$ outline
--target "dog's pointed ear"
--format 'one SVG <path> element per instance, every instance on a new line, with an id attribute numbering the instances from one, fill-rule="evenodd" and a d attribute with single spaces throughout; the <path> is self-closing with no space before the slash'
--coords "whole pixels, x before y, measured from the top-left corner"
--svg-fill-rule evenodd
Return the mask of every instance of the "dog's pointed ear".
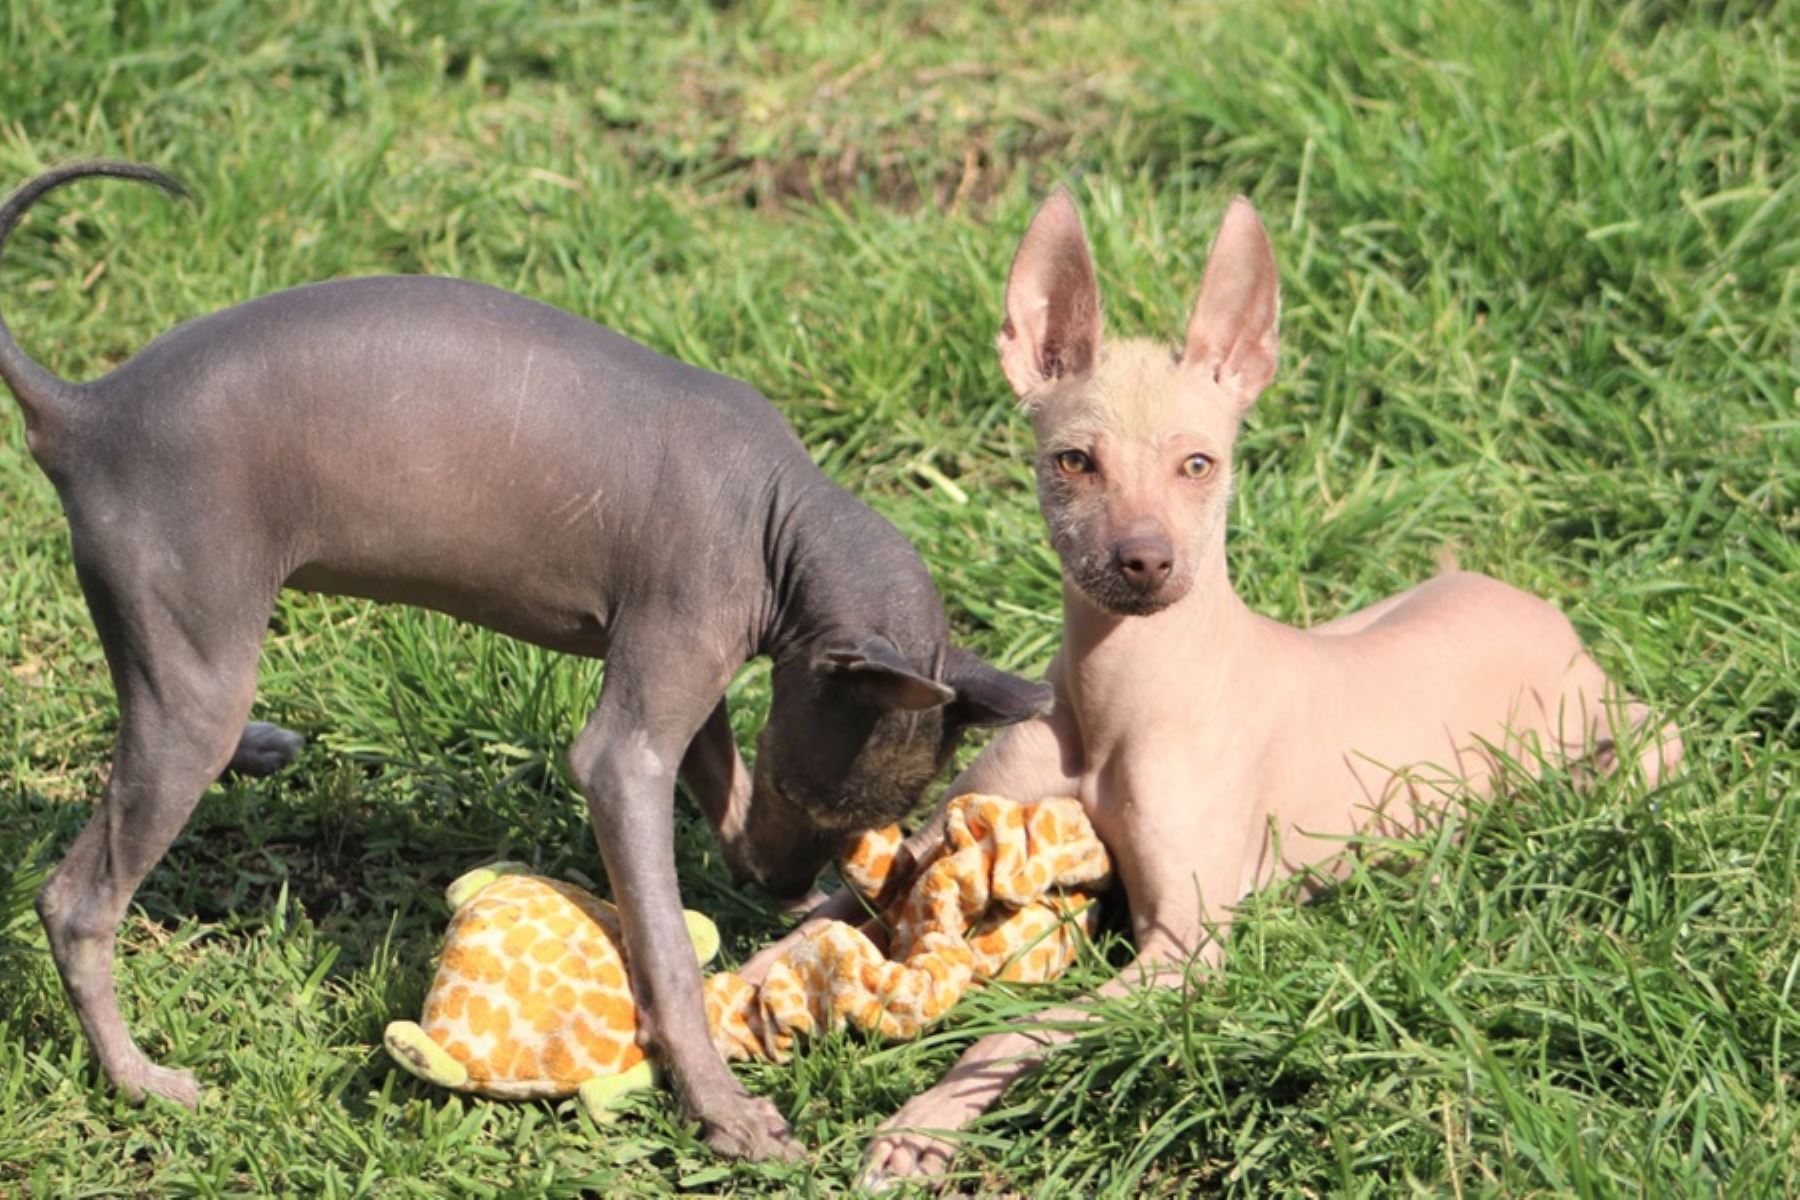
<path id="1" fill-rule="evenodd" d="M 951 687 L 935 681 L 909 663 L 889 639 L 879 634 L 869 633 L 829 640 L 814 652 L 810 662 L 814 670 L 841 678 L 866 695 L 870 701 L 886 709 L 922 710 L 942 706 L 951 702 L 955 694 Z"/>
<path id="2" fill-rule="evenodd" d="M 992 667 L 977 656 L 961 648 L 951 648 L 946 664 L 945 677 L 955 694 L 949 710 L 951 720 L 963 726 L 1006 726 L 1043 715 L 1052 709 L 1055 694 L 1048 684 L 1030 681 Z"/>
<path id="3" fill-rule="evenodd" d="M 1278 354 L 1279 285 L 1276 264 L 1267 234 L 1250 201 L 1239 195 L 1229 205 L 1207 261 L 1200 292 L 1188 325 L 1182 361 L 1183 367 L 1203 371 L 1238 397 L 1240 408 L 1247 408 L 1274 376 Z"/>
<path id="4" fill-rule="evenodd" d="M 1098 288 L 1091 256 L 1074 201 L 1067 191 L 1059 188 L 1046 199 L 1032 220 L 1014 257 L 1005 292 L 1005 319 L 997 341 L 1002 367 L 1016 394 L 1022 399 L 1051 381 L 1088 371 L 1098 354 L 1102 326 Z"/>

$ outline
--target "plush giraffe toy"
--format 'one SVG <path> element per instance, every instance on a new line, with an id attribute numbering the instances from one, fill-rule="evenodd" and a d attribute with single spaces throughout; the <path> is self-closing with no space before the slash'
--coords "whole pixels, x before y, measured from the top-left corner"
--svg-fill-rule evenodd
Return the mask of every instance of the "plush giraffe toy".
<path id="1" fill-rule="evenodd" d="M 420 1078 L 448 1088 L 498 1098 L 561 1097 L 576 1093 L 597 1123 L 607 1121 L 621 1096 L 654 1083 L 654 1070 L 637 1041 L 637 1010 L 628 985 L 615 909 L 610 904 L 569 883 L 519 872 L 519 864 L 498 863 L 467 873 L 449 886 L 446 896 L 455 912 L 425 1006 L 423 1024 L 400 1020 L 387 1026 L 383 1043 L 397 1063 Z M 684 914 L 700 962 L 710 961 L 720 945 L 716 928 L 704 915 Z"/>
<path id="2" fill-rule="evenodd" d="M 886 953 L 859 929 L 837 921 L 822 926 L 771 965 L 760 988 L 728 972 L 706 981 L 707 1013 L 717 1049 L 728 1059 L 766 1058 L 785 1062 L 797 1036 L 846 1025 L 890 1038 L 913 1037 L 953 1006 L 974 980 L 1043 982 L 1065 971 L 1077 953 L 1079 930 L 1092 934 L 1092 892 L 1104 886 L 1111 872 L 1107 854 L 1075 798 L 1060 798 L 1024 805 L 993 796 L 968 793 L 947 805 L 945 837 L 938 850 L 879 912 L 892 953 Z M 900 841 L 897 827 L 864 836 L 839 868 L 846 881 L 871 901 L 883 895 Z"/>
<path id="3" fill-rule="evenodd" d="M 844 1025 L 891 1038 L 911 1037 L 949 1010 L 977 978 L 1036 983 L 1056 977 L 1075 959 L 1081 930 L 1091 933 L 1091 895 L 1109 879 L 1110 862 L 1078 802 L 1068 797 L 1027 805 L 971 793 L 948 805 L 945 841 L 909 880 L 889 879 L 901 839 L 897 826 L 863 836 L 839 866 L 845 881 L 871 901 L 892 894 L 879 913 L 892 957 L 860 929 L 834 921 L 813 932 L 771 966 L 760 988 L 729 972 L 706 980 L 706 1006 L 715 1043 L 726 1058 L 786 1061 L 798 1036 Z M 440 1086 L 500 1098 L 559 1097 L 577 1093 L 595 1121 L 607 1121 L 621 1096 L 653 1083 L 653 1070 L 636 1041 L 637 1019 L 613 907 L 574 885 L 513 871 L 514 864 L 497 864 L 466 874 L 446 891 L 455 912 L 421 1023 L 390 1023 L 383 1040 L 391 1056 L 408 1071 Z M 718 931 L 705 917 L 689 912 L 689 931 L 703 963 L 718 949 Z"/>

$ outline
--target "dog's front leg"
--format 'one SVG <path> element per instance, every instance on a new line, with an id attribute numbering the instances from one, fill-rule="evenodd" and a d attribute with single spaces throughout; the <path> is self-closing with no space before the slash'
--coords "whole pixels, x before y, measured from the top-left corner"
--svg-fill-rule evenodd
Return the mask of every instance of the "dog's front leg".
<path id="1" fill-rule="evenodd" d="M 1080 1023 L 1092 1019 L 1091 1004 L 1143 987 L 1179 984 L 1190 962 L 1202 970 L 1216 967 L 1241 889 L 1238 882 L 1251 837 L 1194 836 L 1193 829 L 1228 829 L 1239 807 L 1231 801 L 1246 790 L 1228 786 L 1200 798 L 1179 785 L 1184 773 L 1175 755 L 1114 758 L 1100 774 L 1100 790 L 1128 815 L 1108 822 L 1106 804 L 1090 814 L 1106 839 L 1129 903 L 1138 953 L 1130 965 L 1082 1001 L 1047 1011 L 1040 1019 L 1045 1028 L 995 1034 L 974 1043 L 937 1085 L 910 1101 L 881 1127 L 866 1156 L 864 1182 L 873 1187 L 887 1180 L 943 1173 L 956 1148 L 949 1137 L 991 1106 L 1011 1083 L 1040 1063 L 1048 1049 L 1069 1040 Z M 1154 813 L 1195 818 L 1196 825 L 1152 819 Z"/>
<path id="2" fill-rule="evenodd" d="M 1136 988 L 1180 983 L 1190 953 L 1174 940 L 1158 939 L 1143 945 L 1134 961 L 1082 1001 L 1047 1011 L 1040 1018 L 1043 1028 L 992 1035 L 975 1042 L 938 1084 L 908 1102 L 882 1125 L 866 1154 L 861 1184 L 875 1190 L 906 1178 L 943 1174 L 957 1149 L 950 1137 L 991 1106 L 1016 1079 L 1038 1066 L 1049 1049 L 1072 1039 L 1075 1025 L 1092 1018 L 1092 1003 L 1121 996 Z M 1217 943 L 1209 942 L 1195 961 L 1209 966 L 1217 961 Z"/>
<path id="3" fill-rule="evenodd" d="M 751 778 L 735 743 L 726 702 L 721 699 L 688 746 L 678 772 L 679 779 L 689 789 L 721 844 L 728 844 L 740 835 L 747 816 L 751 793 Z"/>
<path id="4" fill-rule="evenodd" d="M 756 1158 L 797 1154 L 784 1120 L 769 1102 L 748 1094 L 713 1048 L 703 1006 L 700 971 L 684 926 L 673 844 L 674 785 L 685 750 L 719 701 L 730 667 L 661 653 L 639 643 L 628 652 L 616 646 L 609 660 L 599 705 L 570 751 L 570 766 L 587 799 L 601 853 L 620 915 L 631 981 L 639 1009 L 640 1032 L 667 1069 L 686 1113 L 701 1123 L 706 1143 L 727 1156 Z"/>

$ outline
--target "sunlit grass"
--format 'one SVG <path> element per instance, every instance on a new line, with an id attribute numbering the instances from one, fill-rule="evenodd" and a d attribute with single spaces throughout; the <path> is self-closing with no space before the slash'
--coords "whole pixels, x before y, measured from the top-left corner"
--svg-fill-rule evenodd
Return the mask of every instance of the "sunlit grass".
<path id="1" fill-rule="evenodd" d="M 1302 623 L 1330 616 L 1422 578 L 1441 551 L 1549 597 L 1570 613 L 1611 675 L 1681 720 L 1688 772 L 1652 795 L 1621 781 L 1581 796 L 1546 778 L 1355 874 L 1319 904 L 1260 897 L 1234 925 L 1228 970 L 1187 989 L 1124 999 L 972 1131 L 963 1186 L 1040 1193 L 1785 1194 L 1800 1160 L 1800 824 L 1788 810 L 1798 771 L 1800 254 L 1791 4 L 1104 4 L 1041 17 L 1032 6 L 638 5 L 239 3 L 15 3 L 0 10 L 0 188 L 67 157 L 128 154 L 181 174 L 196 204 L 96 180 L 47 201 L 9 243 L 0 279 L 8 322 L 37 357 L 71 378 L 101 374 L 172 323 L 284 285 L 373 271 L 454 273 L 517 289 L 761 388 L 826 468 L 896 522 L 927 555 L 964 639 L 1009 667 L 1041 669 L 1059 637 L 1058 584 L 1023 460 L 1029 437 L 992 360 L 1001 281 L 1019 230 L 1047 186 L 1073 185 L 1096 247 L 1110 330 L 1175 336 L 1225 199 L 1247 191 L 1272 229 L 1284 285 L 1284 370 L 1245 427 L 1232 548 L 1236 584 L 1259 610 Z M 602 876 L 584 813 L 560 762 L 600 672 L 431 615 L 300 596 L 283 601 L 264 658 L 259 714 L 304 730 L 313 747 L 284 777 L 214 790 L 127 920 L 118 978 L 128 1019 L 154 1055 L 196 1069 L 213 1088 L 199 1114 L 125 1107 L 104 1089 L 57 986 L 29 900 L 101 792 L 115 708 L 51 491 L 6 414 L 0 437 L 0 1191 L 32 1194 L 842 1192 L 874 1127 L 980 1034 L 1096 984 L 1123 950 L 1111 939 L 1056 988 L 981 994 L 920 1043 L 880 1048 L 837 1036 L 744 1078 L 789 1113 L 812 1156 L 798 1165 L 726 1165 L 707 1153 L 661 1093 L 601 1133 L 570 1104 L 496 1104 L 443 1095 L 390 1068 L 380 1028 L 420 1005 L 453 876 L 497 856 Z M 782 928 L 774 913 L 732 889 L 697 816 L 685 810 L 679 843 L 687 902 L 717 915 L 738 958 Z M 757 667 L 732 692 L 745 748 L 767 698 Z"/>

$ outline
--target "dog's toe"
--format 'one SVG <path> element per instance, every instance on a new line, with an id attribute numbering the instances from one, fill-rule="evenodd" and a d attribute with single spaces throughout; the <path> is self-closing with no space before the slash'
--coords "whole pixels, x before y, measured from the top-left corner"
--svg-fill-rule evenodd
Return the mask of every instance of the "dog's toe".
<path id="1" fill-rule="evenodd" d="M 703 1119 L 706 1143 L 716 1152 L 730 1158 L 754 1160 L 795 1160 L 801 1156 L 802 1150 L 786 1123 L 774 1106 L 765 1100 L 746 1096 L 742 1104 L 733 1105 L 724 1111 Z"/>
<path id="2" fill-rule="evenodd" d="M 133 1102 L 140 1103 L 152 1097 L 178 1104 L 190 1110 L 197 1110 L 202 1089 L 195 1075 L 187 1070 L 163 1067 L 145 1061 L 140 1070 L 128 1073 L 117 1081 L 118 1089 Z"/>
<path id="3" fill-rule="evenodd" d="M 299 734 L 272 724 L 261 722 L 250 722 L 246 726 L 227 768 L 232 773 L 260 777 L 271 775 L 296 760 L 305 741 Z"/>
<path id="4" fill-rule="evenodd" d="M 953 1154 L 953 1145 L 940 1139 L 916 1134 L 893 1133 L 879 1136 L 871 1146 L 858 1181 L 860 1186 L 873 1192 L 883 1192 L 911 1182 L 935 1179 L 947 1173 Z"/>

